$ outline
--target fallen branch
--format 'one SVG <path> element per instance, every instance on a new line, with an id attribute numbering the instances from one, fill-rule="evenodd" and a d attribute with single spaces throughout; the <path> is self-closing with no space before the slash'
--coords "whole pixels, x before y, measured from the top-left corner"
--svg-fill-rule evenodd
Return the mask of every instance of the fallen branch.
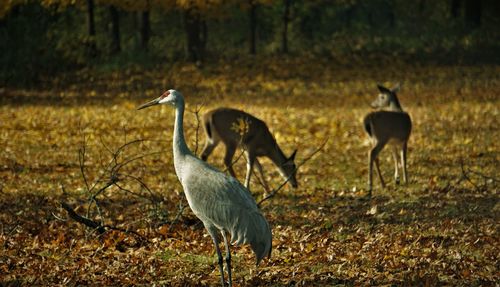
<path id="1" fill-rule="evenodd" d="M 473 174 L 482 178 L 486 180 L 490 180 L 492 182 L 500 183 L 500 179 L 490 176 L 486 175 L 482 173 L 471 169 L 472 168 L 467 168 L 467 171 L 471 174 Z"/>
<path id="2" fill-rule="evenodd" d="M 484 188 L 487 186 L 488 182 L 496 184 L 500 183 L 500 179 L 490 176 L 486 175 L 478 171 L 473 170 L 469 167 L 465 167 L 465 165 L 463 159 L 460 159 L 460 164 L 462 175 L 462 176 L 458 181 L 459 184 L 464 179 L 468 182 L 475 187 L 476 191 L 483 187 Z M 471 174 L 477 176 L 478 176 L 484 180 L 484 185 L 480 186 L 474 182 L 470 176 Z"/>
<path id="3" fill-rule="evenodd" d="M 69 216 L 74 220 L 91 228 L 98 231 L 100 235 L 101 234 L 105 233 L 105 227 L 98 223 L 86 217 L 80 215 L 68 204 L 64 202 L 61 202 L 61 207 L 65 209 L 68 213 Z"/>
<path id="4" fill-rule="evenodd" d="M 146 238 L 137 232 L 132 230 L 124 229 L 119 227 L 108 225 L 102 225 L 86 217 L 80 215 L 68 204 L 64 202 L 61 202 L 61 207 L 67 211 L 70 218 L 86 226 L 98 231 L 100 235 L 105 233 L 107 231 L 106 229 L 119 231 L 127 234 L 131 234 L 139 238 L 141 242 L 148 241 Z"/>
<path id="5" fill-rule="evenodd" d="M 278 191 L 282 189 L 291 178 L 298 170 L 298 169 L 308 161 L 316 154 L 323 149 L 327 142 L 328 142 L 328 138 L 326 138 L 322 144 L 308 156 L 299 164 L 296 167 L 293 173 L 279 186 L 275 189 L 268 195 L 259 201 L 257 204 L 260 207 L 263 202 L 275 196 Z"/>
<path id="6" fill-rule="evenodd" d="M 172 221 L 169 226 L 168 230 L 169 234 L 171 230 L 172 229 L 174 224 L 178 221 L 183 212 L 186 207 L 186 205 L 182 205 L 182 199 L 179 203 L 179 210 L 175 217 Z"/>

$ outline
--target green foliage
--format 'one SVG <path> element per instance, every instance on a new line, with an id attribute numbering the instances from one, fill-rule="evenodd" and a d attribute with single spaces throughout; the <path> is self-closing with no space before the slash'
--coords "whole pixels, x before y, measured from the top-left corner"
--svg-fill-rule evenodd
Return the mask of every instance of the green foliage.
<path id="1" fill-rule="evenodd" d="M 0 24 L 0 59 L 0 83 L 18 83 L 26 85 L 33 84 L 33 81 L 39 80 L 42 75 L 53 74 L 63 67 L 66 62 L 56 51 L 56 44 L 48 39 L 47 32 L 51 28 L 53 21 L 57 21 L 58 16 L 47 12 L 39 4 L 29 4 L 16 7 Z"/>
<path id="2" fill-rule="evenodd" d="M 41 1 L 9 1 L 4 3 L 0 27 L 0 48 L 5 52 L 0 55 L 0 82 L 4 84 L 33 84 L 42 77 L 84 66 L 114 66 L 131 63 L 135 65 L 172 61 L 184 60 L 186 48 L 186 30 L 184 26 L 184 11 L 196 11 L 207 28 L 207 40 L 204 60 L 209 61 L 224 58 L 239 58 L 248 54 L 249 29 L 248 1 L 95 1 L 95 18 L 96 34 L 95 39 L 90 39 L 87 33 L 86 1 Z M 450 15 L 450 1 L 356 0 L 319 1 L 292 1 L 288 29 L 288 44 L 291 55 L 295 57 L 321 56 L 329 60 L 349 62 L 353 59 L 365 61 L 380 58 L 396 58 L 408 61 L 436 61 L 450 63 L 500 62 L 500 32 L 499 1 L 483 0 L 481 27 L 471 29 L 464 20 L 463 9 L 456 19 Z M 257 1 L 257 54 L 271 55 L 281 52 L 283 26 L 284 2 L 280 0 Z M 121 51 L 118 56 L 111 53 L 110 18 L 108 9 L 110 3 L 119 9 Z M 150 9 L 150 36 L 147 50 L 143 50 L 140 44 L 140 21 L 137 13 Z M 88 48 L 91 41 L 97 43 L 97 55 L 90 54 Z"/>

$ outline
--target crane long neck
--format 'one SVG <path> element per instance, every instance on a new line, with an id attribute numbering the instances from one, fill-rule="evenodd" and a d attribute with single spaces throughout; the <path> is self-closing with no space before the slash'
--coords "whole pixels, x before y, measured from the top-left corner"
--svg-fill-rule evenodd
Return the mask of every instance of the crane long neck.
<path id="1" fill-rule="evenodd" d="M 184 136 L 183 125 L 184 105 L 183 101 L 176 106 L 175 115 L 174 133 L 173 138 L 173 143 L 174 159 L 179 159 L 186 155 L 191 153 L 186 143 Z"/>

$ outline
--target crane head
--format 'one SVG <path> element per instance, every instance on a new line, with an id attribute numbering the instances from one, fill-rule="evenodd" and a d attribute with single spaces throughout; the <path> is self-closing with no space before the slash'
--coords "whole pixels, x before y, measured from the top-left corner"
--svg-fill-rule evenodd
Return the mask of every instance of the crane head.
<path id="1" fill-rule="evenodd" d="M 182 102 L 183 104 L 183 97 L 181 93 L 175 90 L 171 89 L 166 91 L 159 97 L 138 107 L 137 109 L 139 110 L 153 106 L 160 104 L 168 104 L 174 106 L 176 106 Z"/>

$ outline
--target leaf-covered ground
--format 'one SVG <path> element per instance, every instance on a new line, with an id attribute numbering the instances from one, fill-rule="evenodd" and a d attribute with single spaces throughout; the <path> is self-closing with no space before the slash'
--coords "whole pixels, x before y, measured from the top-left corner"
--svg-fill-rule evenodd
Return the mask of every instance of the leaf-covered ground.
<path id="1" fill-rule="evenodd" d="M 158 96 L 165 89 L 176 88 L 185 94 L 187 105 L 185 129 L 191 148 L 199 152 L 205 140 L 194 113 L 201 107 L 201 113 L 217 106 L 229 106 L 243 109 L 265 120 L 286 154 L 298 147 L 297 161 L 302 162 L 328 138 L 323 149 L 299 169 L 299 189 L 285 188 L 261 207 L 273 230 L 273 257 L 255 268 L 255 258 L 247 246 L 233 247 L 233 278 L 236 286 L 296 286 L 421 285 L 496 286 L 500 280 L 499 271 L 500 237 L 499 232 L 500 96 L 500 68 L 496 66 L 412 66 L 404 64 L 349 66 L 326 65 L 313 59 L 283 59 L 213 63 L 201 68 L 186 64 L 167 65 L 161 70 L 128 69 L 117 72 L 86 71 L 46 80 L 46 85 L 35 90 L 1 88 L 0 94 L 0 285 L 161 285 L 219 285 L 219 275 L 212 243 L 204 229 L 187 207 L 180 213 L 186 202 L 173 169 L 171 147 L 173 111 L 166 107 L 135 111 L 137 105 Z M 409 147 L 409 184 L 403 187 L 394 185 L 390 152 L 381 153 L 381 165 L 388 187 L 383 191 L 376 180 L 372 201 L 366 199 L 367 153 L 369 146 L 361 126 L 361 118 L 369 111 L 368 104 L 376 94 L 376 82 L 391 83 L 402 82 L 400 101 L 413 118 L 414 128 Z M 66 202 L 79 214 L 111 227 L 102 235 L 74 221 L 60 205 Z M 276 188 L 282 181 L 268 159 L 263 161 L 268 180 Z M 222 169 L 223 147 L 218 147 L 209 162 Z M 265 193 L 258 181 L 252 181 L 253 193 L 259 200 Z M 235 166 L 241 179 L 246 168 L 241 158 Z M 90 199 L 94 195 L 99 207 Z M 110 187 L 99 192 L 108 183 Z"/>

